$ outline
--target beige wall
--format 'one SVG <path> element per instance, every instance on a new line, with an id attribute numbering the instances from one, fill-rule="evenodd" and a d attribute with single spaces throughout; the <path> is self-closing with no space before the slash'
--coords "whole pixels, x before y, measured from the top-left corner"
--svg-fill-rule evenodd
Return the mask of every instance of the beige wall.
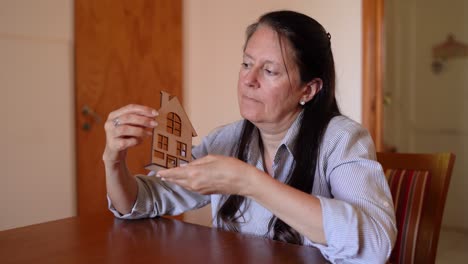
<path id="1" fill-rule="evenodd" d="M 259 1 L 242 0 L 234 1 L 202 0 L 195 1 L 184 0 L 184 38 L 185 42 L 184 51 L 184 98 L 185 106 L 200 136 L 206 135 L 210 130 L 220 125 L 240 118 L 238 111 L 236 90 L 237 82 L 237 76 L 241 61 L 245 27 L 256 20 L 264 12 L 279 9 L 291 9 L 305 13 L 317 19 L 332 34 L 332 46 L 334 53 L 337 71 L 339 103 L 343 112 L 359 122 L 361 118 L 361 0 L 337 0 L 327 1 L 321 0 Z"/>
<path id="2" fill-rule="evenodd" d="M 1 93 L 0 106 L 2 119 L 0 133 L 1 150 L 0 159 L 0 230 L 71 216 L 75 214 L 75 186 L 73 117 L 72 112 L 73 102 L 72 67 L 73 37 L 72 30 L 73 16 L 71 0 L 0 0 L 0 85 Z"/>
<path id="3" fill-rule="evenodd" d="M 7 120 L 2 122 L 0 133 L 1 150 L 0 165 L 2 169 L 0 189 L 0 230 L 76 215 L 76 206 L 73 116 L 73 0 L 0 0 L 0 85 L 2 93 L 0 104 L 2 116 Z M 361 120 L 361 0 L 246 1 L 186 0 L 184 6 L 184 100 L 186 109 L 199 135 L 203 136 L 215 127 L 239 118 L 236 97 L 237 72 L 241 61 L 241 49 L 243 42 L 245 26 L 253 21 L 261 14 L 270 10 L 284 8 L 302 11 L 318 19 L 331 34 L 337 69 L 339 101 L 344 113 L 359 121 Z M 206 223 L 209 213 L 189 215 L 189 220 Z"/>
<path id="4" fill-rule="evenodd" d="M 201 0 L 197 1 L 184 0 L 184 38 L 185 42 L 184 51 L 184 101 L 186 109 L 199 136 L 203 136 L 216 127 L 240 118 L 238 110 L 236 89 L 237 85 L 237 76 L 241 61 L 245 27 L 256 20 L 264 12 L 279 9 L 289 9 L 306 13 L 319 21 L 332 36 L 332 46 L 335 58 L 337 74 L 337 90 L 339 103 L 343 112 L 359 122 L 361 118 L 361 0 L 337 0 L 326 1 L 322 0 L 258 1 L 243 0 L 233 1 Z M 208 224 L 210 220 L 209 207 L 197 212 L 186 214 L 187 221 Z M 194 143 L 199 143 L 200 137 L 195 139 Z"/>

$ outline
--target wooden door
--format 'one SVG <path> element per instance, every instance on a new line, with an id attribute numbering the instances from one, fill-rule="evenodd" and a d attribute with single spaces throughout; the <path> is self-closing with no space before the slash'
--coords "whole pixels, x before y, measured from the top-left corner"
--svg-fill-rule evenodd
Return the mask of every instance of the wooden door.
<path id="1" fill-rule="evenodd" d="M 136 103 L 151 106 L 157 109 L 159 105 L 160 90 L 164 90 L 182 99 L 182 0 L 75 0 L 75 82 L 76 92 L 75 96 L 76 120 L 77 175 L 78 215 L 107 211 L 104 168 L 102 161 L 102 153 L 105 146 L 105 137 L 103 123 L 111 111 L 130 103 Z M 151 143 L 148 139 L 144 144 L 129 151 L 128 160 L 129 167 L 132 173 L 147 173 L 143 167 L 150 162 Z"/>

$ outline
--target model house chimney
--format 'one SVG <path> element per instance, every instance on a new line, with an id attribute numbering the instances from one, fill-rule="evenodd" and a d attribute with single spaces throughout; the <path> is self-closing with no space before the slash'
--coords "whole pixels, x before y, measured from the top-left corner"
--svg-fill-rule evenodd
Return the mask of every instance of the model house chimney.
<path id="1" fill-rule="evenodd" d="M 170 96 L 167 92 L 163 91 L 159 92 L 161 93 L 161 96 L 160 107 L 162 107 L 169 102 Z"/>

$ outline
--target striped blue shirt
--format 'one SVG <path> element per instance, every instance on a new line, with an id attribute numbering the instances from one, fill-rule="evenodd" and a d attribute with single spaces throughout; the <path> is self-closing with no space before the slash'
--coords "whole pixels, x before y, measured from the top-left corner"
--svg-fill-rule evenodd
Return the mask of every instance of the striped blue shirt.
<path id="1" fill-rule="evenodd" d="M 394 210 L 390 191 L 381 166 L 376 160 L 375 148 L 368 132 L 357 123 L 344 116 L 337 116 L 330 121 L 323 138 L 316 169 L 312 195 L 317 197 L 321 204 L 324 229 L 327 245 L 315 243 L 304 237 L 304 245 L 317 247 L 326 258 L 333 263 L 385 263 L 389 256 L 396 237 L 396 226 Z M 222 195 L 201 195 L 187 190 L 177 185 L 162 181 L 151 173 L 147 176 L 137 175 L 138 192 L 137 199 L 131 212 L 125 215 L 118 214 L 109 199 L 109 207 L 116 217 L 127 219 L 154 217 L 165 214 L 174 215 L 212 203 L 213 226 L 220 226 L 215 217 L 222 200 Z M 197 158 L 210 154 L 230 156 L 235 156 L 242 129 L 242 120 L 234 123 L 218 128 L 203 139 L 202 143 L 193 149 L 193 155 Z M 290 173 L 295 163 L 293 151 L 300 125 L 301 113 L 292 125 L 277 150 L 273 162 L 274 178 L 283 182 Z M 267 227 L 273 214 L 253 200 L 248 200 L 248 205 L 240 224 L 240 232 L 255 235 L 273 237 Z M 248 162 L 260 170 L 264 170 L 262 155 L 258 146 L 258 130 L 254 130 L 254 134 L 248 148 Z"/>

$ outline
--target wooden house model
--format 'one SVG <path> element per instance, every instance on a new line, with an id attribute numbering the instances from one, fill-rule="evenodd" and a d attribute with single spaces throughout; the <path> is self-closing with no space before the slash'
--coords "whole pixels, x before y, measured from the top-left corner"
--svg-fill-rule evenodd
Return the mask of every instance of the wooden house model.
<path id="1" fill-rule="evenodd" d="M 191 161 L 192 159 L 192 137 L 197 135 L 187 115 L 177 97 L 172 97 L 167 93 L 161 90 L 161 105 L 159 111 L 158 109 L 159 115 L 155 118 L 158 125 L 153 131 L 153 135 L 151 155 L 151 163 L 145 167 L 146 169 L 156 171 L 162 168 L 172 168 Z"/>

